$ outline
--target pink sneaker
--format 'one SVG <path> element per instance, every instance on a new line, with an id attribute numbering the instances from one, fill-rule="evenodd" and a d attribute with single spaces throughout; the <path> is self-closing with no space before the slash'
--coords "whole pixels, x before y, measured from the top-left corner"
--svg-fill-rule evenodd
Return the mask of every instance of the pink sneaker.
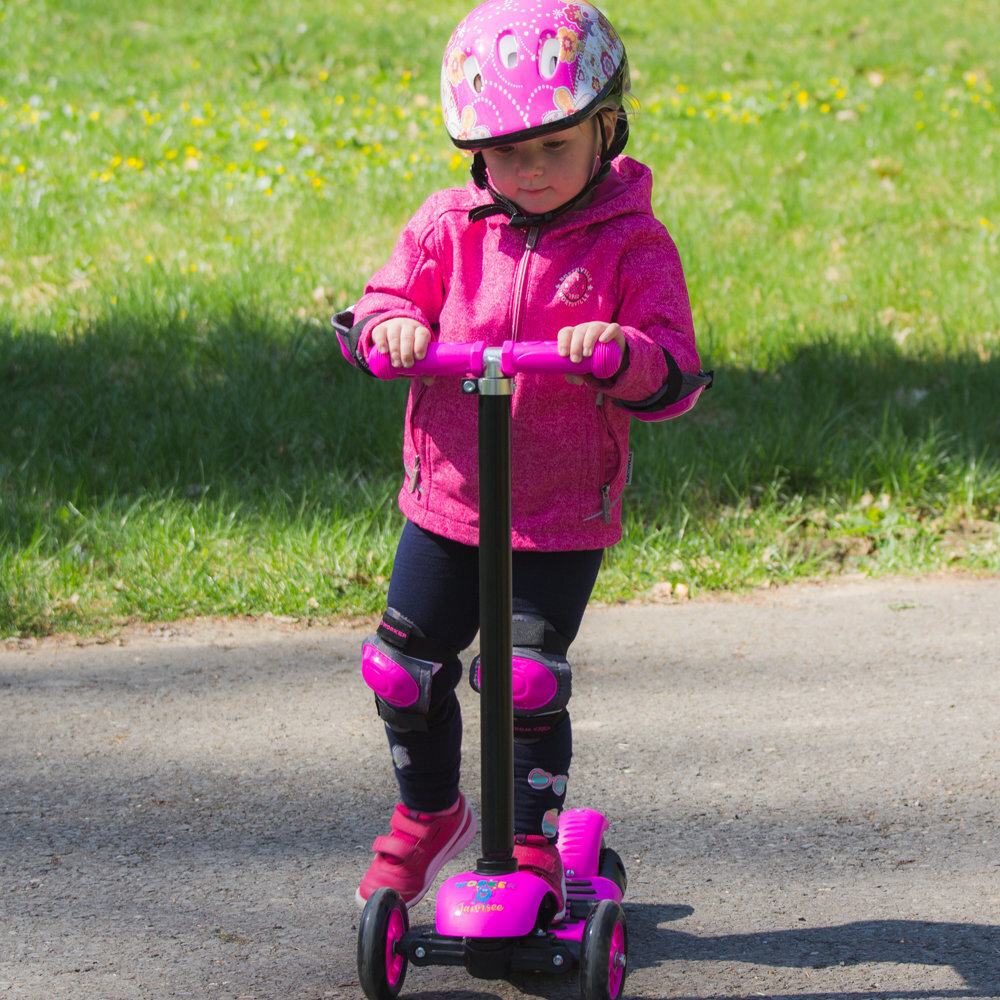
<path id="1" fill-rule="evenodd" d="M 564 868 L 558 848 L 541 835 L 528 835 L 516 841 L 513 850 L 513 856 L 517 861 L 519 870 L 527 871 L 544 879 L 551 887 L 555 900 L 555 912 L 550 921 L 555 922 L 564 918 L 566 914 L 566 886 Z"/>
<path id="2" fill-rule="evenodd" d="M 375 890 L 382 887 L 391 887 L 399 893 L 408 907 L 415 905 L 426 893 L 443 866 L 468 846 L 476 832 L 476 820 L 465 798 L 460 794 L 456 805 L 448 813 L 429 816 L 411 811 L 399 803 L 390 819 L 391 834 L 375 838 L 372 848 L 376 855 L 356 892 L 356 902 L 362 906 Z"/>

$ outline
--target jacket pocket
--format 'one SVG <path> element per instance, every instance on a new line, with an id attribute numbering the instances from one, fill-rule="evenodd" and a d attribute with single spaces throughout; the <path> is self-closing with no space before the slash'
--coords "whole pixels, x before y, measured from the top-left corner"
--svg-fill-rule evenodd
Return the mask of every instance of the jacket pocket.
<path id="1" fill-rule="evenodd" d="M 423 476 L 425 463 L 422 457 L 425 434 L 418 426 L 418 413 L 426 393 L 427 386 L 417 380 L 411 388 L 407 415 L 404 425 L 404 446 L 403 450 L 404 488 L 419 501 L 424 499 L 424 492 L 421 481 Z"/>
<path id="2" fill-rule="evenodd" d="M 607 401 L 603 394 L 599 394 L 596 401 L 597 423 L 601 452 L 601 481 L 596 487 L 594 499 L 597 511 L 584 519 L 590 521 L 600 517 L 606 525 L 612 523 L 614 507 L 620 503 L 620 490 L 614 490 L 621 471 L 622 458 L 626 450 L 626 443 L 619 439 L 608 409 Z"/>

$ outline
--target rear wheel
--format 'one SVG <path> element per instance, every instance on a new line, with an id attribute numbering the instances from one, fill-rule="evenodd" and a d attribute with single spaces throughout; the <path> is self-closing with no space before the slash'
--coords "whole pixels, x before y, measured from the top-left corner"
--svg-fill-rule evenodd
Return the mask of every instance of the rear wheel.
<path id="1" fill-rule="evenodd" d="M 402 949 L 402 940 L 409 928 L 407 909 L 400 895 L 392 889 L 382 887 L 370 896 L 363 912 L 358 937 L 357 960 L 360 985 L 367 1000 L 395 1000 L 402 988 L 408 964 L 408 957 Z"/>
<path id="2" fill-rule="evenodd" d="M 628 933 L 623 910 L 617 902 L 605 899 L 597 904 L 587 918 L 581 944 L 580 973 L 580 989 L 582 1000 L 618 1000 L 622 996 L 627 968 Z"/>
<path id="3" fill-rule="evenodd" d="M 627 887 L 627 877 L 625 868 L 621 858 L 616 851 L 608 847 L 602 847 L 600 855 L 599 873 L 601 877 L 607 878 L 617 884 L 624 897 Z"/>

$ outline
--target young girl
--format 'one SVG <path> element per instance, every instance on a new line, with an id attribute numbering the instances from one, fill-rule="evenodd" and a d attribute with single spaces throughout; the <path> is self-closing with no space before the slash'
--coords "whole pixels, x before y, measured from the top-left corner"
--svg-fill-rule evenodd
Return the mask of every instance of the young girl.
<path id="1" fill-rule="evenodd" d="M 651 174 L 645 166 L 622 155 L 629 128 L 623 105 L 630 83 L 624 44 L 604 16 L 584 0 L 487 0 L 459 23 L 444 52 L 441 86 L 445 125 L 455 145 L 474 154 L 468 187 L 434 194 L 407 224 L 388 263 L 372 278 L 356 307 L 335 320 L 345 357 L 362 369 L 373 347 L 404 369 L 423 357 L 430 341 L 558 340 L 560 354 L 580 362 L 600 342 L 618 342 L 624 361 L 612 379 L 518 375 L 512 402 L 513 597 L 515 660 L 515 858 L 550 882 L 556 919 L 564 907 L 565 880 L 555 841 L 571 757 L 569 646 L 576 635 L 606 548 L 620 539 L 620 499 L 629 471 L 629 419 L 661 420 L 690 408 L 710 377 L 700 375 L 687 292 L 676 247 L 651 210 Z M 460 392 L 458 377 L 413 380 L 406 412 L 400 506 L 406 518 L 392 572 L 385 615 L 363 650 L 363 671 L 385 725 L 401 799 L 357 893 L 360 903 L 381 886 L 393 886 L 410 906 L 423 897 L 443 865 L 467 846 L 475 834 L 475 819 L 459 787 L 462 723 L 455 688 L 463 672 L 459 657 L 478 632 L 476 400 Z"/>

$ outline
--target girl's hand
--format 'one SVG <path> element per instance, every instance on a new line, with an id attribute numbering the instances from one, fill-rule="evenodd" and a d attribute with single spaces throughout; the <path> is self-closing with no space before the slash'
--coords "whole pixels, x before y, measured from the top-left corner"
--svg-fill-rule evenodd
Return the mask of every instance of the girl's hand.
<path id="1" fill-rule="evenodd" d="M 592 355 L 596 344 L 600 342 L 606 343 L 616 341 L 624 353 L 626 346 L 625 336 L 618 323 L 607 323 L 600 321 L 592 321 L 572 327 L 565 327 L 559 331 L 557 340 L 559 354 L 576 362 Z M 566 375 L 567 382 L 577 385 L 584 384 L 584 376 Z"/>
<path id="2" fill-rule="evenodd" d="M 411 368 L 415 360 L 422 360 L 425 356 L 431 337 L 430 331 L 417 321 L 407 318 L 395 318 L 376 325 L 371 333 L 372 344 L 383 354 L 388 354 L 393 367 Z"/>

